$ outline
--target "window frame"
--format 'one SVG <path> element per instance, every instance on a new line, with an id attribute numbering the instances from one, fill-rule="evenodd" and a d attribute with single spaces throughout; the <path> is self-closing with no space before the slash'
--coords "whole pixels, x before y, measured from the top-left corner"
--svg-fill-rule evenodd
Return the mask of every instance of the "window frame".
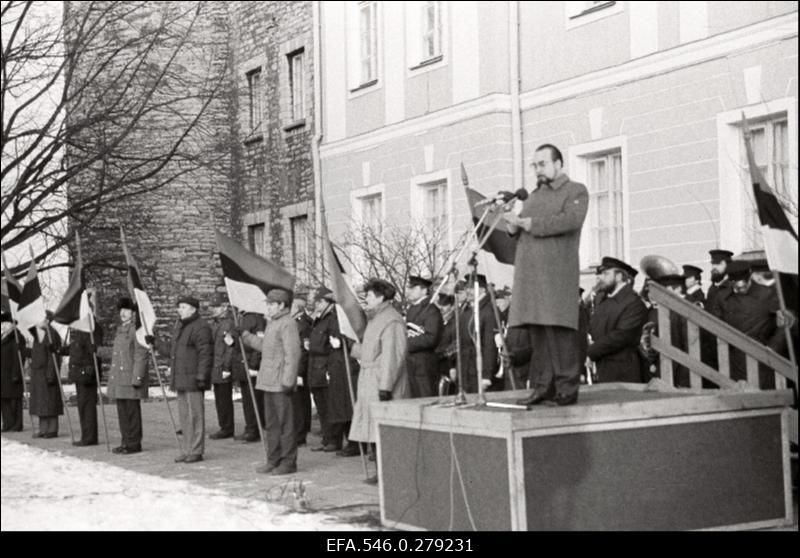
<path id="1" fill-rule="evenodd" d="M 264 133 L 263 127 L 264 119 L 263 86 L 263 72 L 261 67 L 250 69 L 246 74 L 246 79 L 248 90 L 248 114 L 249 134 L 252 136 L 258 136 Z M 255 123 L 256 110 L 257 107 L 260 119 Z M 256 75 L 258 79 L 257 88 L 253 83 Z"/>
<path id="2" fill-rule="evenodd" d="M 570 179 L 586 185 L 590 197 L 588 214 L 581 233 L 580 254 L 580 266 L 583 273 L 594 273 L 593 266 L 600 263 L 599 258 L 607 254 L 594 254 L 595 250 L 599 248 L 593 235 L 591 220 L 595 209 L 594 196 L 589 178 L 589 162 L 598 157 L 607 157 L 613 154 L 619 153 L 621 178 L 618 193 L 621 197 L 621 218 L 618 226 L 621 230 L 622 254 L 616 256 L 626 261 L 630 261 L 631 247 L 630 212 L 630 196 L 628 162 L 627 136 L 617 136 L 570 147 L 567 159 Z"/>
<path id="3" fill-rule="evenodd" d="M 294 50 L 287 54 L 289 89 L 289 102 L 290 118 L 291 124 L 295 124 L 304 122 L 307 114 L 306 91 L 306 70 L 305 47 Z M 300 79 L 298 81 L 296 62 L 299 58 Z M 298 100 L 300 107 L 299 115 L 297 110 Z"/>
<path id="4" fill-rule="evenodd" d="M 357 7 L 358 27 L 358 82 L 357 89 L 364 88 L 376 83 L 378 79 L 378 43 L 379 39 L 378 10 L 378 3 L 373 0 L 367 0 L 369 1 L 359 2 Z M 362 26 L 362 15 L 366 9 L 371 11 L 370 27 L 368 30 L 368 43 L 371 50 L 369 57 L 365 58 L 365 54 L 363 50 L 365 30 Z M 369 68 L 368 75 L 364 76 L 364 65 L 365 61 L 369 61 Z"/>

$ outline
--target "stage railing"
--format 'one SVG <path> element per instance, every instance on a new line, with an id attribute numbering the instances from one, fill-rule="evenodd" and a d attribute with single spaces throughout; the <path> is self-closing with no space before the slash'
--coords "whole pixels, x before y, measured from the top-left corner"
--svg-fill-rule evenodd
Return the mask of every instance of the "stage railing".
<path id="1" fill-rule="evenodd" d="M 669 385 L 674 385 L 673 372 L 673 361 L 689 369 L 690 388 L 702 388 L 702 378 L 722 388 L 737 388 L 744 381 L 747 388 L 760 389 L 759 376 L 759 363 L 774 371 L 776 389 L 786 389 L 788 379 L 797 384 L 798 369 L 789 360 L 762 344 L 730 326 L 698 306 L 687 301 L 660 285 L 651 282 L 648 287 L 650 300 L 658 304 L 658 334 L 652 337 L 652 346 L 660 355 L 660 378 Z M 718 371 L 701 361 L 701 328 L 716 337 Z M 738 382 L 732 379 L 729 352 L 731 346 L 744 353 L 746 364 L 746 379 Z M 685 319 L 687 327 L 686 349 L 676 347 L 671 337 L 671 317 L 673 313 Z M 797 443 L 797 412 L 793 411 L 792 441 Z"/>

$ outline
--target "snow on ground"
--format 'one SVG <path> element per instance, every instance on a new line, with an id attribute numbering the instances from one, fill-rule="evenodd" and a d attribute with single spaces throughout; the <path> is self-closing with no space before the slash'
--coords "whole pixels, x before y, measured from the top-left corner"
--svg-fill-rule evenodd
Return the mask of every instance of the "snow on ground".
<path id="1" fill-rule="evenodd" d="M 178 531 L 185 530 L 221 531 L 230 530 L 356 530 L 357 526 L 341 523 L 327 515 L 287 513 L 283 507 L 256 500 L 234 498 L 222 492 L 203 488 L 185 481 L 162 478 L 129 471 L 112 465 L 65 456 L 58 452 L 49 452 L 2 438 L 0 473 L 0 527 L 1 531 L 22 530 L 152 530 Z"/>

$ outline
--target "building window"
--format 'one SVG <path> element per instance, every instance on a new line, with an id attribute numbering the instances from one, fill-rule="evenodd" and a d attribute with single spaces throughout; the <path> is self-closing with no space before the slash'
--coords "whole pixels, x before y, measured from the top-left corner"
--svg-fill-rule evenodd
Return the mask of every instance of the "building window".
<path id="1" fill-rule="evenodd" d="M 309 261 L 310 254 L 308 228 L 308 219 L 307 215 L 290 218 L 292 261 L 294 274 L 300 282 L 308 282 L 308 272 L 310 268 Z"/>
<path id="2" fill-rule="evenodd" d="M 787 211 L 796 226 L 796 213 L 798 200 L 796 187 L 792 188 L 790 182 L 790 176 L 788 119 L 785 114 L 774 118 L 749 124 L 752 138 L 751 143 L 756 164 L 769 185 L 773 189 L 784 207 L 795 209 Z M 763 249 L 763 242 L 760 221 L 756 210 L 751 187 L 746 187 L 748 202 L 745 207 L 745 235 L 743 249 L 748 250 Z M 746 155 L 742 164 L 743 184 L 752 185 Z M 746 154 L 742 137 L 742 153 Z"/>
<path id="3" fill-rule="evenodd" d="M 261 131 L 261 127 L 263 115 L 262 94 L 262 78 L 261 69 L 252 71 L 247 74 L 249 109 L 249 117 L 250 131 L 253 133 Z"/>
<path id="4" fill-rule="evenodd" d="M 360 85 L 367 84 L 377 80 L 377 2 L 363 2 L 359 4 L 359 37 Z"/>
<path id="5" fill-rule="evenodd" d="M 362 197 L 359 199 L 360 203 L 360 212 L 361 224 L 364 229 L 378 233 L 382 230 L 383 216 L 383 210 L 382 193 Z"/>
<path id="6" fill-rule="evenodd" d="M 622 152 L 619 150 L 601 154 L 585 156 L 587 171 L 587 187 L 590 193 L 589 218 L 591 248 L 590 261 L 599 263 L 604 255 L 624 259 L 625 255 L 624 232 L 624 217 L 622 163 Z"/>
<path id="7" fill-rule="evenodd" d="M 446 179 L 420 185 L 422 218 L 426 240 L 422 248 L 426 253 L 422 255 L 432 264 L 433 269 L 441 269 L 449 252 L 449 223 L 447 185 Z"/>
<path id="8" fill-rule="evenodd" d="M 305 79 L 304 50 L 300 50 L 288 55 L 289 71 L 290 100 L 291 106 L 291 116 L 293 121 L 303 120 L 305 116 Z"/>
<path id="9" fill-rule="evenodd" d="M 422 3 L 422 18 L 421 27 L 422 49 L 422 62 L 438 57 L 442 54 L 441 41 L 441 1 L 429 1 Z"/>
<path id="10" fill-rule="evenodd" d="M 265 235 L 265 224 L 256 224 L 248 226 L 248 246 L 251 251 L 261 256 L 266 256 Z"/>

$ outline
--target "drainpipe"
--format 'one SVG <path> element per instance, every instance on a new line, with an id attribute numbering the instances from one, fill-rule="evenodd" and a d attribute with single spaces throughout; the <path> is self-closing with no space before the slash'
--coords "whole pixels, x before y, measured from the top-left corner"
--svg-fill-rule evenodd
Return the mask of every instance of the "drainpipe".
<path id="1" fill-rule="evenodd" d="M 520 1 L 509 1 L 509 8 L 509 81 L 511 112 L 512 144 L 512 162 L 513 192 L 524 187 L 523 135 L 521 119 L 520 88 L 521 90 L 520 75 L 520 19 L 519 15 Z"/>
<path id="2" fill-rule="evenodd" d="M 322 246 L 322 207 L 320 147 L 323 135 L 322 112 L 322 69 L 321 62 L 322 58 L 321 51 L 321 2 L 317 0 L 312 2 L 313 52 L 314 69 L 313 73 L 314 85 L 313 95 L 314 99 L 314 133 L 311 146 L 313 175 L 315 223 L 315 253 L 318 257 L 317 268 L 324 276 L 324 262 Z"/>

